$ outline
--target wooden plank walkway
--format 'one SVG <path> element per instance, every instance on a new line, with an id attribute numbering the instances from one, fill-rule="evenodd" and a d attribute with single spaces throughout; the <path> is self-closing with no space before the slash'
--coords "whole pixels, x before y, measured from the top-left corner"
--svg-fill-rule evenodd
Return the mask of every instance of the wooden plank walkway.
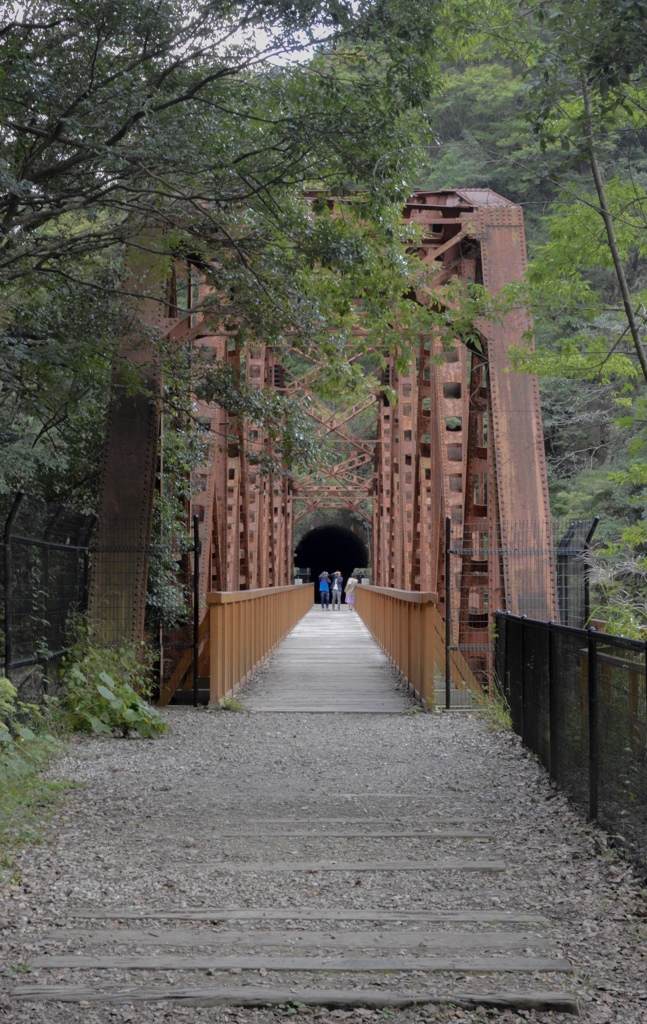
<path id="1" fill-rule="evenodd" d="M 388 661 L 357 614 L 344 606 L 339 610 L 324 611 L 316 605 L 292 631 L 279 647 L 257 680 L 240 693 L 246 709 L 255 712 L 335 712 L 400 713 L 412 704 L 406 692 L 398 687 Z"/>

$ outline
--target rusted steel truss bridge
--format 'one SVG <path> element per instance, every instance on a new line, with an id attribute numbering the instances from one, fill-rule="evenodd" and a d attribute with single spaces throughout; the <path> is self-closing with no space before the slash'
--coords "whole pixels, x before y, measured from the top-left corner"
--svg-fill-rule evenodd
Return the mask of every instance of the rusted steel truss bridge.
<path id="1" fill-rule="evenodd" d="M 329 440 L 338 457 L 317 476 L 296 479 L 263 471 L 253 453 L 267 451 L 270 441 L 258 425 L 236 421 L 224 407 L 197 401 L 197 411 L 214 441 L 204 464 L 196 472 L 189 516 L 197 516 L 200 539 L 200 608 L 210 594 L 285 588 L 293 583 L 295 547 L 326 525 L 355 536 L 372 571 L 372 588 L 433 595 L 437 632 L 443 632 L 449 585 L 453 613 L 447 634 L 463 680 L 486 682 L 489 674 L 488 635 L 492 614 L 498 608 L 543 619 L 557 618 L 557 584 L 553 561 L 550 516 L 538 388 L 533 376 L 512 372 L 507 349 L 520 342 L 529 325 L 523 310 L 510 313 L 502 322 L 481 324 L 481 351 L 470 351 L 459 341 L 447 351 L 434 336 L 421 337 L 418 354 L 403 373 L 388 356 L 377 392 L 353 407 L 332 409 L 312 394 L 311 384 L 321 369 L 315 357 L 301 357 L 298 371 L 260 340 L 242 353 L 233 333 L 217 333 L 198 317 L 150 300 L 139 311 L 144 322 L 172 340 L 189 339 L 229 365 L 253 387 L 309 396 L 307 406 L 318 436 Z M 117 383 L 110 405 L 101 480 L 98 538 L 90 589 L 90 611 L 111 636 L 142 637 L 153 498 L 159 475 L 161 415 L 159 375 L 141 347 L 126 345 L 122 356 L 139 367 L 147 388 L 135 396 Z M 493 295 L 523 275 L 526 256 L 522 209 L 488 189 L 462 189 L 415 193 L 403 208 L 403 221 L 417 224 L 421 236 L 416 255 L 431 268 L 434 292 L 441 295 L 456 280 L 481 284 Z M 189 681 L 189 654 L 171 669 L 165 694 Z M 208 617 L 201 613 L 200 644 L 203 674 L 208 674 Z M 119 578 L 119 608 L 110 600 L 110 622 L 102 611 Z M 200 290 L 201 282 L 187 266 L 184 287 Z M 244 430 L 247 444 L 228 443 Z M 523 546 L 524 559 L 514 558 Z"/>

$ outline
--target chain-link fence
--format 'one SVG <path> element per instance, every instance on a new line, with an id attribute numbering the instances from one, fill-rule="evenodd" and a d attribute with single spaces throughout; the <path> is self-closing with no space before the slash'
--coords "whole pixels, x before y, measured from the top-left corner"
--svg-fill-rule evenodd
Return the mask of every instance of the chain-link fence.
<path id="1" fill-rule="evenodd" d="M 514 728 L 572 801 L 598 822 L 647 869 L 647 707 L 646 684 L 647 663 L 645 643 L 583 629 L 537 621 L 500 612 L 496 614 L 495 670 L 498 684 L 509 705 Z"/>
<path id="2" fill-rule="evenodd" d="M 549 525 L 542 521 L 496 522 L 480 519 L 462 523 L 446 520 L 449 536 L 446 572 L 449 580 L 450 636 L 450 651 L 459 652 L 469 665 L 477 683 L 487 690 L 492 676 L 492 642 L 493 612 L 500 607 L 541 620 L 553 620 L 566 625 L 583 627 L 590 616 L 590 599 L 586 556 L 598 522 L 598 517 L 592 520 L 553 519 Z M 451 706 L 470 706 L 472 701 L 470 689 L 459 685 L 452 690 Z"/>
<path id="3" fill-rule="evenodd" d="M 193 646 L 194 543 L 187 530 L 155 531 L 149 543 L 142 543 L 140 524 L 120 516 L 116 529 L 114 523 L 98 525 L 91 543 L 87 621 L 92 636 L 99 644 L 117 644 L 142 638 L 155 655 L 157 683 L 162 686 L 170 679 L 178 662 Z"/>

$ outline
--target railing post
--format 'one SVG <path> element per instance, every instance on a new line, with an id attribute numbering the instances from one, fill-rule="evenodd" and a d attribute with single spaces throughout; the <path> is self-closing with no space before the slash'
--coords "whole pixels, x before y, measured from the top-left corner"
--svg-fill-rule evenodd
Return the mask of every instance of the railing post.
<path id="1" fill-rule="evenodd" d="M 220 650 L 219 617 L 220 607 L 215 604 L 208 606 L 209 622 L 209 649 L 210 671 L 210 693 L 209 702 L 212 706 L 218 703 L 219 695 L 219 672 L 218 655 Z"/>
<path id="2" fill-rule="evenodd" d="M 595 629 L 589 627 L 587 631 L 588 637 L 588 718 L 589 762 L 589 820 L 596 820 L 598 815 L 598 716 L 597 683 L 597 634 Z"/>
<path id="3" fill-rule="evenodd" d="M 4 603 L 5 611 L 4 620 L 5 642 L 5 676 L 9 679 L 13 663 L 13 598 L 12 575 L 12 555 L 11 534 L 12 526 L 24 496 L 24 491 L 18 491 L 15 498 L 5 524 L 3 537 L 5 578 L 4 583 Z"/>
<path id="4" fill-rule="evenodd" d="M 451 516 L 446 516 L 445 521 L 445 707 L 448 711 L 451 707 L 451 586 L 450 582 L 451 576 L 451 557 L 450 553 L 451 541 Z"/>

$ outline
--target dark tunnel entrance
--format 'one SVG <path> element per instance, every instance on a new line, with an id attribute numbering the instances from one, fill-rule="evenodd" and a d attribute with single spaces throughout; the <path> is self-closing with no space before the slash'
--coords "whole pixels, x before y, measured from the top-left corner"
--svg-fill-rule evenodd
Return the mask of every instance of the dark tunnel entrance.
<path id="1" fill-rule="evenodd" d="M 310 568 L 311 578 L 315 584 L 315 601 L 319 600 L 317 583 L 319 575 L 326 569 L 331 576 L 334 571 L 341 571 L 345 583 L 354 568 L 365 568 L 368 564 L 368 553 L 364 542 L 355 534 L 350 529 L 335 525 L 317 527 L 303 536 L 296 549 L 296 566 L 303 569 Z"/>

